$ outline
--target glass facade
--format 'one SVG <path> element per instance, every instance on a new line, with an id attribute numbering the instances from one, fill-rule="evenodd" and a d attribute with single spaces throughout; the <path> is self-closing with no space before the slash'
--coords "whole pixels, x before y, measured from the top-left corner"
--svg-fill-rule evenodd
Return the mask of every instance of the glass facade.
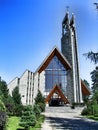
<path id="1" fill-rule="evenodd" d="M 55 85 L 58 85 L 61 89 L 63 92 L 65 96 L 66 93 L 66 83 L 67 85 L 66 81 L 67 83 L 66 76 L 66 70 L 63 65 L 60 61 L 57 56 L 54 56 L 53 58 L 47 67 L 46 66 L 45 73 L 45 92 L 50 92 Z"/>

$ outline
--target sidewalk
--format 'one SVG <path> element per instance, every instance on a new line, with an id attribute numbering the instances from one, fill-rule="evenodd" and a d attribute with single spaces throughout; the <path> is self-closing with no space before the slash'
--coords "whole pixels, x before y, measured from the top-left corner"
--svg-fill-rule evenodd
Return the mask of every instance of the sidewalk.
<path id="1" fill-rule="evenodd" d="M 82 110 L 73 110 L 69 108 L 71 107 L 46 107 L 46 111 L 43 113 L 45 116 L 45 120 L 43 124 L 42 123 L 42 127 L 41 130 L 56 130 L 55 126 L 59 125 L 54 121 L 51 121 L 51 118 L 57 118 L 55 117 L 60 118 L 58 117 L 62 118 L 66 118 L 64 117 L 69 118 L 73 118 L 74 114 L 76 116 L 80 114 L 81 112 L 80 111 Z M 63 128 L 61 129 L 57 129 L 59 130 L 63 130 Z"/>
<path id="2" fill-rule="evenodd" d="M 56 130 L 52 128 L 49 120 L 46 118 L 43 124 L 42 123 L 42 127 L 41 130 Z"/>

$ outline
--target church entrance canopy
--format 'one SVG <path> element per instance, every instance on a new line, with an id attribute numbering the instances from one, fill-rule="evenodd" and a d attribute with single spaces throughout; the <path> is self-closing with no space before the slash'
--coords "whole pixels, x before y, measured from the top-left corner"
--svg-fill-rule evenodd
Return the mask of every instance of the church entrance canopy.
<path id="1" fill-rule="evenodd" d="M 56 84 L 56 86 L 54 86 L 52 90 L 51 90 L 49 94 L 45 100 L 46 103 L 48 103 L 51 99 L 54 93 L 56 93 L 58 95 L 58 99 L 59 98 L 65 103 L 69 103 L 68 99 L 65 97 L 61 89 L 60 90 L 60 86 L 59 88 Z"/>

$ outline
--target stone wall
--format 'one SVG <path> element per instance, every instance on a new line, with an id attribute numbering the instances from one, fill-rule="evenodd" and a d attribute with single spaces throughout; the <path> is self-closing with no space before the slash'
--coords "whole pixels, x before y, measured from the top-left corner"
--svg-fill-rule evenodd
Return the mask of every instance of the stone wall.
<path id="1" fill-rule="evenodd" d="M 67 95 L 69 101 L 70 99 L 70 102 L 81 102 L 82 100 L 82 94 L 81 89 L 80 78 L 79 67 L 78 54 L 77 41 L 76 36 L 76 32 L 74 24 L 74 16 L 72 16 L 73 24 L 70 25 L 70 24 L 69 20 L 70 21 L 68 17 L 68 13 L 67 15 L 67 19 L 65 19 L 69 21 L 67 22 L 68 21 L 64 21 L 63 26 L 64 32 L 61 39 L 61 49 L 63 54 L 69 62 L 70 63 L 72 68 L 70 69 L 72 70 L 68 70 L 67 75 Z"/>

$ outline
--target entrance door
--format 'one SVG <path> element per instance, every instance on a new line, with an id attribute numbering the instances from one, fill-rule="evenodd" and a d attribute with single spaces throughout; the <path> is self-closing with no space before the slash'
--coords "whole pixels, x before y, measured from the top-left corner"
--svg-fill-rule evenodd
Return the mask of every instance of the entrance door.
<path id="1" fill-rule="evenodd" d="M 65 97 L 61 89 L 60 90 L 60 86 L 59 88 L 56 84 L 56 86 L 54 86 L 52 90 L 50 92 L 48 96 L 46 97 L 45 102 L 51 105 L 58 106 L 56 105 L 61 105 L 62 103 L 67 104 L 69 103 L 68 99 Z"/>

